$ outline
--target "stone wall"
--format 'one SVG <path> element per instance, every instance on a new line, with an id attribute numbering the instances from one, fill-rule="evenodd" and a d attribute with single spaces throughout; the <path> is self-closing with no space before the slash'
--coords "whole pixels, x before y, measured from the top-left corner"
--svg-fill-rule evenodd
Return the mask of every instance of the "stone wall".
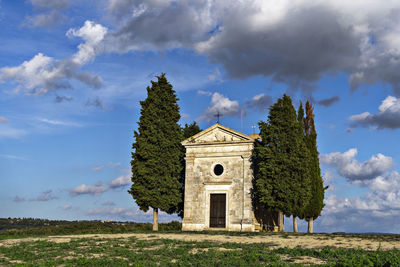
<path id="1" fill-rule="evenodd" d="M 254 216 L 252 208 L 251 193 L 253 175 L 252 172 L 250 159 L 252 150 L 254 145 L 254 140 L 242 134 L 242 136 L 232 135 L 228 132 L 221 133 L 221 129 L 216 127 L 210 131 L 206 132 L 206 140 L 199 138 L 192 138 L 189 142 L 183 143 L 186 148 L 186 169 L 185 192 L 183 230 L 206 230 L 210 229 L 210 194 L 218 193 L 222 193 L 226 194 L 226 230 L 233 231 L 254 231 Z M 221 164 L 225 171 L 219 176 L 214 174 L 214 165 Z M 210 140 L 210 136 L 216 136 L 216 140 Z"/>

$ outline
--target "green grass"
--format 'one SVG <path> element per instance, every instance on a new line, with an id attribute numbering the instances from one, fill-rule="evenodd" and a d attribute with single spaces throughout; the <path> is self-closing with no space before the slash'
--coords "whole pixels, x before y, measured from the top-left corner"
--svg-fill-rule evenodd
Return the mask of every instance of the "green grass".
<path id="1" fill-rule="evenodd" d="M 68 266 L 194 266 L 284 266 L 292 265 L 299 266 L 315 262 L 328 266 L 400 266 L 400 250 L 380 251 L 368 251 L 353 249 L 338 249 L 326 248 L 322 249 L 282 248 L 275 248 L 275 244 L 248 244 L 204 242 L 188 242 L 164 239 L 139 240 L 133 237 L 129 238 L 113 238 L 109 239 L 95 238 L 81 238 L 77 237 L 68 242 L 58 243 L 43 240 L 37 241 L 23 241 L 15 245 L 0 246 L 0 266 L 55 266 L 59 265 Z"/>

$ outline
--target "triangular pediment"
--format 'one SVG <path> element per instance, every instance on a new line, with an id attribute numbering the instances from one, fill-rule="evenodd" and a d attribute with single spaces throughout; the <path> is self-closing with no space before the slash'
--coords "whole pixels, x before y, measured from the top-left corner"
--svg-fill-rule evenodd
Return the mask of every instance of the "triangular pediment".
<path id="1" fill-rule="evenodd" d="M 228 143 L 235 142 L 254 142 L 254 139 L 247 135 L 234 130 L 217 123 L 207 129 L 202 131 L 191 137 L 183 141 L 182 144 L 185 145 L 205 143 L 213 143 L 230 142 Z"/>

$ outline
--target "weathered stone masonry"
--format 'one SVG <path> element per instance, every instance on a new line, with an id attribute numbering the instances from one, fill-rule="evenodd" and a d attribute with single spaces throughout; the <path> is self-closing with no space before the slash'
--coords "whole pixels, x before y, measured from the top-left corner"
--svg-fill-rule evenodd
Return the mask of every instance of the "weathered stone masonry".
<path id="1" fill-rule="evenodd" d="M 182 223 L 182 230 L 192 230 L 223 229 L 231 231 L 255 231 L 254 216 L 251 197 L 252 180 L 253 176 L 250 159 L 255 140 L 251 137 L 228 128 L 219 124 L 216 124 L 211 127 L 182 142 L 186 149 L 186 169 L 185 186 L 184 217 Z M 220 202 L 211 202 L 212 197 L 217 195 L 222 197 Z M 221 203 L 225 204 L 225 210 L 221 207 Z M 211 225 L 215 225 L 210 227 L 210 220 L 212 220 Z M 227 200 L 223 203 L 223 198 Z"/>

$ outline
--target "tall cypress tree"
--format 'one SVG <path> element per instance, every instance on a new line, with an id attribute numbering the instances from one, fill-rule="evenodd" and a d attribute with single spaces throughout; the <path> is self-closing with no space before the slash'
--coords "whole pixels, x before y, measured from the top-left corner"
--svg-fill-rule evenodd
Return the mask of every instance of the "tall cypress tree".
<path id="1" fill-rule="evenodd" d="M 310 162 L 310 154 L 307 148 L 305 140 L 304 129 L 304 111 L 301 101 L 300 104 L 297 115 L 296 141 L 294 145 L 295 156 L 294 157 L 297 161 L 297 171 L 294 172 L 292 184 L 296 184 L 297 188 L 297 200 L 293 204 L 291 214 L 293 217 L 293 232 L 298 232 L 296 217 L 303 219 L 304 217 L 304 210 L 306 206 L 309 202 L 311 198 L 311 189 L 310 168 L 309 170 Z"/>
<path id="2" fill-rule="evenodd" d="M 324 198 L 324 192 L 328 187 L 324 188 L 319 163 L 319 154 L 317 148 L 317 134 L 315 129 L 313 107 L 311 103 L 308 100 L 306 103 L 306 117 L 304 121 L 304 129 L 307 147 L 310 153 L 310 172 L 312 195 L 311 200 L 305 209 L 304 214 L 305 217 L 308 222 L 308 232 L 311 233 L 313 232 L 313 220 L 319 217 L 324 206 L 323 202 Z"/>
<path id="3" fill-rule="evenodd" d="M 180 126 L 178 122 L 180 118 L 178 100 L 175 92 L 172 86 L 167 80 L 163 72 L 161 76 L 157 76 L 158 82 L 151 81 L 152 86 L 147 88 L 147 97 L 144 101 L 140 101 L 141 107 L 141 115 L 139 119 L 138 132 L 134 131 L 134 139 L 131 165 L 132 169 L 132 177 L 131 179 L 133 183 L 129 192 L 135 200 L 141 210 L 146 211 L 151 207 L 153 209 L 153 230 L 158 231 L 158 211 L 159 209 L 168 213 L 172 213 L 176 211 L 181 200 L 181 188 L 180 179 L 182 168 L 181 160 L 183 151 L 180 143 L 182 140 L 182 134 Z"/>
<path id="4" fill-rule="evenodd" d="M 195 121 L 190 124 L 185 123 L 185 125 L 182 129 L 183 134 L 183 138 L 184 140 L 202 131 L 199 126 L 196 122 L 197 121 Z"/>
<path id="5" fill-rule="evenodd" d="M 304 127 L 304 111 L 303 106 L 301 101 L 300 103 L 297 115 L 297 121 L 300 126 L 299 125 L 298 134 L 299 134 L 298 138 L 304 142 L 305 142 Z M 297 233 L 298 231 L 297 222 L 296 218 L 299 217 L 304 217 L 300 215 L 302 215 L 303 207 L 298 206 L 292 215 L 293 215 L 293 232 Z M 304 158 L 310 155 L 307 153 L 303 156 L 305 156 L 302 161 L 303 161 L 303 164 L 307 164 L 309 160 L 308 158 Z"/>
<path id="6" fill-rule="evenodd" d="M 279 225 L 280 231 L 283 231 L 283 214 L 290 216 L 290 215 L 299 216 L 310 198 L 309 176 L 307 168 L 305 164 L 306 160 L 304 153 L 308 151 L 302 138 L 303 128 L 297 119 L 297 115 L 289 96 L 285 95 L 271 106 L 267 122 L 260 122 L 259 124 L 262 141 L 261 145 L 257 145 L 254 150 L 253 156 L 255 180 L 254 193 L 256 204 L 261 205 L 267 209 L 279 212 Z"/>

